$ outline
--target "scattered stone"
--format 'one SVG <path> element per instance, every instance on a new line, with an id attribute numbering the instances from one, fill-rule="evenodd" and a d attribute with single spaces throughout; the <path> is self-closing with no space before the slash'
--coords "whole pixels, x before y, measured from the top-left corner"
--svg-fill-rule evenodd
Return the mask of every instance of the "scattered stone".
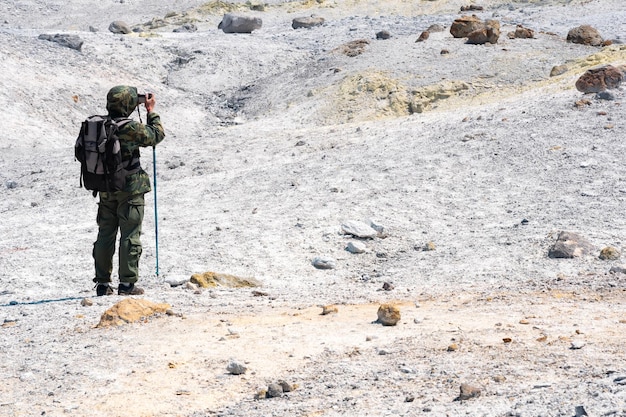
<path id="1" fill-rule="evenodd" d="M 484 23 L 481 19 L 474 15 L 470 16 L 463 16 L 457 19 L 455 19 L 451 26 L 450 31 L 453 37 L 458 38 L 465 38 L 471 33 L 475 31 L 484 27 Z"/>
<path id="2" fill-rule="evenodd" d="M 241 375 L 246 373 L 248 368 L 244 365 L 240 363 L 235 360 L 231 360 L 228 364 L 226 368 L 226 369 L 230 374 L 235 375 Z"/>
<path id="3" fill-rule="evenodd" d="M 18 183 L 15 181 L 10 180 L 11 181 L 7 181 L 5 184 L 8 190 L 9 189 L 16 189 L 18 187 Z"/>
<path id="4" fill-rule="evenodd" d="M 16 325 L 17 323 L 17 319 L 7 318 L 8 319 L 4 319 L 2 326 L 3 328 L 12 327 Z"/>
<path id="5" fill-rule="evenodd" d="M 511 32 L 508 33 L 508 38 L 513 39 L 517 38 L 524 39 L 530 39 L 534 38 L 534 31 L 521 25 L 517 25 L 515 31 Z"/>
<path id="6" fill-rule="evenodd" d="M 99 323 L 96 327 L 100 328 L 103 327 L 116 326 L 139 321 L 158 314 L 164 313 L 172 307 L 168 304 L 162 303 L 154 303 L 148 300 L 132 298 L 126 298 L 105 311 L 102 315 Z"/>
<path id="7" fill-rule="evenodd" d="M 497 383 L 502 383 L 506 381 L 506 377 L 502 375 L 497 375 L 493 376 L 492 380 Z"/>
<path id="8" fill-rule="evenodd" d="M 386 40 L 391 38 L 391 34 L 387 31 L 385 30 L 383 30 L 376 33 L 376 39 L 381 40 Z"/>
<path id="9" fill-rule="evenodd" d="M 325 257 L 316 257 L 312 260 L 312 264 L 315 268 L 320 269 L 334 269 L 336 266 L 336 262 L 333 258 Z"/>
<path id="10" fill-rule="evenodd" d="M 567 65 L 559 65 L 553 67 L 550 73 L 550 77 L 552 77 L 564 74 L 565 73 L 569 70 L 568 69 Z"/>
<path id="11" fill-rule="evenodd" d="M 197 27 L 195 24 L 191 23 L 186 23 L 181 26 L 177 28 L 174 29 L 173 32 L 178 33 L 192 33 L 197 31 Z"/>
<path id="12" fill-rule="evenodd" d="M 572 29 L 568 32 L 566 40 L 571 43 L 587 45 L 594 46 L 602 46 L 603 40 L 599 33 L 596 29 L 589 25 L 583 25 Z"/>
<path id="13" fill-rule="evenodd" d="M 132 33 L 132 30 L 128 24 L 122 21 L 115 21 L 111 22 L 108 28 L 109 31 L 115 34 L 128 34 Z"/>
<path id="14" fill-rule="evenodd" d="M 502 339 L 505 344 L 510 343 L 512 342 L 512 338 L 508 337 L 506 337 Z"/>
<path id="15" fill-rule="evenodd" d="M 443 25 L 439 24 L 433 24 L 426 29 L 426 32 L 432 33 L 441 32 L 445 31 L 445 27 Z"/>
<path id="16" fill-rule="evenodd" d="M 377 314 L 378 318 L 377 322 L 382 324 L 384 326 L 395 326 L 401 318 L 400 311 L 397 307 L 391 304 L 384 304 L 379 307 Z"/>
<path id="17" fill-rule="evenodd" d="M 93 305 L 93 300 L 92 300 L 89 298 L 85 298 L 81 300 L 81 306 L 86 307 L 94 306 Z"/>
<path id="18" fill-rule="evenodd" d="M 613 92 L 605 91 L 597 92 L 595 97 L 600 100 L 605 100 L 614 101 L 616 98 L 615 94 L 611 93 Z M 612 127 L 610 124 L 609 127 L 610 125 L 612 129 Z"/>
<path id="19" fill-rule="evenodd" d="M 46 34 L 41 34 L 37 39 L 50 41 L 58 44 L 65 47 L 79 51 L 81 51 L 84 41 L 79 37 L 75 35 L 61 34 L 50 35 Z"/>
<path id="20" fill-rule="evenodd" d="M 382 287 L 384 291 L 390 291 L 394 289 L 395 288 L 394 285 L 388 282 L 384 282 L 383 287 Z"/>
<path id="21" fill-rule="evenodd" d="M 548 256 L 551 258 L 567 258 L 569 259 L 586 255 L 593 251 L 594 247 L 586 239 L 575 233 L 564 231 L 560 232 L 556 242 L 549 251 Z"/>
<path id="22" fill-rule="evenodd" d="M 434 242 L 430 241 L 422 245 L 417 245 L 413 248 L 416 250 L 425 251 L 434 251 L 436 250 L 436 246 Z"/>
<path id="23" fill-rule="evenodd" d="M 223 33 L 249 33 L 262 27 L 262 19 L 256 17 L 232 14 L 228 13 L 223 16 L 222 21 L 218 24 L 218 29 L 222 29 Z"/>
<path id="24" fill-rule="evenodd" d="M 480 45 L 488 43 L 492 44 L 496 44 L 499 38 L 500 34 L 500 25 L 498 21 L 492 20 L 486 21 L 484 26 L 472 32 L 467 35 L 468 38 L 467 43 L 470 44 L 478 44 Z"/>
<path id="25" fill-rule="evenodd" d="M 582 341 L 572 341 L 571 344 L 570 349 L 574 350 L 578 350 L 583 348 L 586 344 Z"/>
<path id="26" fill-rule="evenodd" d="M 350 220 L 341 225 L 342 231 L 346 234 L 352 235 L 356 237 L 363 238 L 373 238 L 378 236 L 378 231 L 374 229 L 370 226 L 363 222 Z"/>
<path id="27" fill-rule="evenodd" d="M 470 385 L 466 383 L 462 383 L 460 387 L 460 391 L 459 400 L 461 401 L 468 400 L 474 398 L 480 397 L 481 393 L 481 389 L 477 387 Z"/>
<path id="28" fill-rule="evenodd" d="M 450 53 L 449 50 L 445 49 L 443 49 L 440 51 L 440 55 L 446 55 Z"/>
<path id="29" fill-rule="evenodd" d="M 604 91 L 608 89 L 618 88 L 624 79 L 624 74 L 617 68 L 611 65 L 607 65 L 602 67 L 588 70 L 577 80 L 575 85 L 578 91 L 585 93 L 595 93 Z"/>
<path id="30" fill-rule="evenodd" d="M 187 279 L 170 279 L 165 281 L 168 285 L 173 288 L 181 286 L 189 282 L 189 280 Z"/>
<path id="31" fill-rule="evenodd" d="M 322 307 L 322 311 L 321 315 L 325 315 L 334 314 L 338 313 L 338 309 L 337 306 L 333 305 L 327 305 Z"/>
<path id="32" fill-rule="evenodd" d="M 616 260 L 620 258 L 621 254 L 620 250 L 614 247 L 609 246 L 602 249 L 599 256 L 599 259 L 604 260 Z"/>
<path id="33" fill-rule="evenodd" d="M 352 41 L 340 46 L 333 51 L 336 51 L 342 53 L 347 56 L 351 57 L 355 57 L 361 54 L 365 51 L 365 47 L 370 44 L 369 40 L 363 39 L 356 40 Z"/>
<path id="34" fill-rule="evenodd" d="M 263 399 L 267 398 L 267 393 L 268 393 L 267 389 L 263 388 L 261 389 L 259 389 L 255 395 L 254 399 Z"/>
<path id="35" fill-rule="evenodd" d="M 447 347 L 447 351 L 450 352 L 458 351 L 459 349 L 459 345 L 456 343 L 452 343 Z"/>
<path id="36" fill-rule="evenodd" d="M 385 238 L 388 236 L 387 230 L 384 225 L 383 225 L 379 222 L 375 220 L 369 220 L 369 224 L 371 228 L 375 230 L 378 234 L 378 237 Z"/>
<path id="37" fill-rule="evenodd" d="M 270 295 L 266 292 L 255 290 L 251 292 L 254 297 L 260 297 L 266 296 Z"/>
<path id="38" fill-rule="evenodd" d="M 626 376 L 621 376 L 614 379 L 613 382 L 619 385 L 626 385 Z"/>
<path id="39" fill-rule="evenodd" d="M 357 242 L 359 241 L 355 242 L 349 242 L 346 248 L 347 251 L 354 254 L 358 254 L 365 253 L 367 250 L 367 246 L 362 242 Z"/>
<path id="40" fill-rule="evenodd" d="M 208 271 L 201 274 L 193 274 L 190 279 L 190 282 L 197 285 L 202 288 L 226 287 L 233 288 L 256 287 L 262 286 L 260 282 L 254 278 L 243 278 L 232 275 Z"/>
<path id="41" fill-rule="evenodd" d="M 267 393 L 267 398 L 272 398 L 281 397 L 283 394 L 283 387 L 279 384 L 271 384 L 268 386 Z"/>
<path id="42" fill-rule="evenodd" d="M 579 417 L 588 416 L 588 415 L 584 407 L 585 406 L 576 406 L 575 409 L 575 417 Z"/>
<path id="43" fill-rule="evenodd" d="M 292 29 L 308 28 L 307 29 L 322 25 L 325 23 L 325 19 L 322 17 L 320 17 L 313 15 L 309 17 L 300 17 L 292 19 Z"/>
<path id="44" fill-rule="evenodd" d="M 286 393 L 291 392 L 296 390 L 298 386 L 297 384 L 291 384 L 283 380 L 279 380 L 276 384 L 280 385 L 284 393 Z"/>
<path id="45" fill-rule="evenodd" d="M 609 271 L 611 273 L 617 273 L 626 274 L 626 265 L 615 265 L 611 267 Z"/>
<path id="46" fill-rule="evenodd" d="M 430 35 L 430 32 L 426 31 L 423 31 L 415 42 L 422 42 L 428 39 Z"/>
<path id="47" fill-rule="evenodd" d="M 461 12 L 468 11 L 483 11 L 484 9 L 484 7 L 483 6 L 475 5 L 471 4 L 473 5 L 465 6 L 461 6 L 460 10 Z"/>

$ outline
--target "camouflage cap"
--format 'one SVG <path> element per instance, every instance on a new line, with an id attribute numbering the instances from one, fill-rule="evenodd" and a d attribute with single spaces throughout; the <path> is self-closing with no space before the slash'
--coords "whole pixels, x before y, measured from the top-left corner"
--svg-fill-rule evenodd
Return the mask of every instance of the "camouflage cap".
<path id="1" fill-rule="evenodd" d="M 107 95 L 107 110 L 110 116 L 115 117 L 128 117 L 136 107 L 138 103 L 138 96 L 136 87 L 120 85 L 121 86 L 116 86 L 110 89 Z"/>

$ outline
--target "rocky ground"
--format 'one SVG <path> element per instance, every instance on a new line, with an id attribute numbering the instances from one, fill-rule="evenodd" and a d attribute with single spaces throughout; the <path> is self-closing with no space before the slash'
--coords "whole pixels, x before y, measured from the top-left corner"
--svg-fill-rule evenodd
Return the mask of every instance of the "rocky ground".
<path id="1" fill-rule="evenodd" d="M 626 357 L 624 349 L 626 275 L 619 254 L 625 229 L 624 86 L 611 90 L 607 100 L 575 90 L 576 80 L 590 68 L 626 65 L 626 8 L 621 0 L 483 1 L 483 9 L 460 13 L 466 1 L 369 1 L 230 3 L 185 0 L 154 4 L 144 1 L 34 1 L 0 1 L 0 104 L 4 110 L 0 139 L 0 415 L 153 416 L 271 415 L 320 416 L 351 415 L 626 416 Z M 106 91 L 119 83 L 154 92 L 167 137 L 157 150 L 159 269 L 157 277 L 153 192 L 147 197 L 140 284 L 147 290 L 139 302 L 165 304 L 158 314 L 142 313 L 142 320 L 117 326 L 97 326 L 106 310 L 124 300 L 118 296 L 94 298 L 90 249 L 96 234 L 96 201 L 80 185 L 72 148 L 81 120 L 104 110 Z M 480 19 L 498 19 L 502 33 L 496 45 L 469 45 L 449 32 L 455 18 L 473 13 Z M 186 283 L 192 275 L 208 270 L 260 281 L 260 287 L 202 289 Z M 262 18 L 263 26 L 250 34 L 226 34 L 216 28 L 227 11 Z M 575 232 L 588 244 L 582 256 L 559 260 L 548 256 L 561 231 Z M 565 42 L 569 29 L 591 24 L 611 46 L 587 46 Z M 352 220 L 382 226 L 382 234 L 357 239 L 341 227 Z M 397 306 L 402 319 L 393 327 L 375 322 L 382 302 Z M 292 19 L 312 15 L 326 19 L 322 26 L 293 30 Z M 77 50 L 55 42 L 55 35 L 68 35 L 83 42 Z M 508 38 L 518 25 L 533 29 L 533 39 Z M 138 32 L 114 35 L 108 27 L 119 20 Z M 153 153 L 146 149 L 141 163 L 153 177 Z M 265 399 L 279 381 L 292 391 Z M 443 26 L 422 42 L 415 41 L 431 25 Z M 333 264 L 332 270 L 313 267 L 316 257 Z M 235 376 L 228 364 L 246 367 L 246 372 Z M 599 257 L 603 248 L 613 248 L 614 257 Z M 359 254 L 347 251 L 348 244 L 366 249 Z M 376 39 L 380 31 L 389 32 L 390 39 Z"/>

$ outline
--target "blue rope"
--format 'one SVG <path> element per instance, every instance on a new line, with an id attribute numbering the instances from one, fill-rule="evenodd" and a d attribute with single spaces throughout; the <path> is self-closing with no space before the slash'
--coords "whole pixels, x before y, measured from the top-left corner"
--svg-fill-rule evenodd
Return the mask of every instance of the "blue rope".
<path id="1" fill-rule="evenodd" d="M 0 307 L 5 307 L 19 305 L 34 305 L 55 302 L 67 301 L 83 299 L 86 297 L 65 297 L 67 298 L 51 299 L 47 299 L 28 302 L 24 302 L 12 301 L 6 304 L 0 304 Z"/>

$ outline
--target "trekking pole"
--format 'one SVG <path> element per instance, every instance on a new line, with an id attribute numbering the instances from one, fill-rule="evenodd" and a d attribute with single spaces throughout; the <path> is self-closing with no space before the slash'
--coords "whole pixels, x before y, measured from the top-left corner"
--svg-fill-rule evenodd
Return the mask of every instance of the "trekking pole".
<path id="1" fill-rule="evenodd" d="M 157 188 L 156 165 L 156 148 L 157 147 L 153 146 L 153 161 L 154 195 L 154 205 L 155 227 L 155 237 L 156 259 L 156 275 L 158 279 L 159 273 L 159 267 L 158 244 L 158 222 L 157 199 Z"/>

